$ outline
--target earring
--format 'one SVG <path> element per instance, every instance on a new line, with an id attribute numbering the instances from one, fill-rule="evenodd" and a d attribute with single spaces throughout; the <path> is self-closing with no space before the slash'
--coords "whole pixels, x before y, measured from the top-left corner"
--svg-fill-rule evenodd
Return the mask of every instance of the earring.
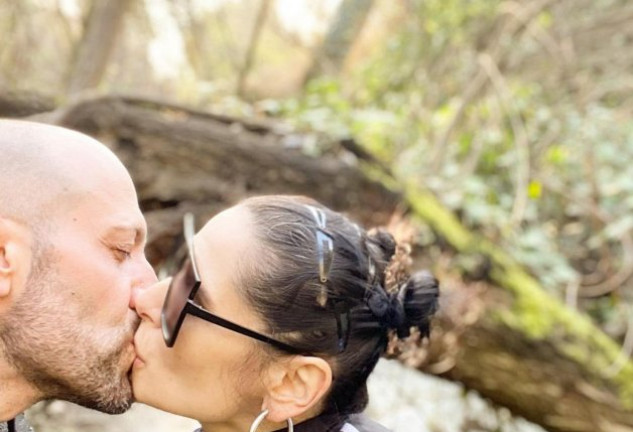
<path id="1" fill-rule="evenodd" d="M 256 432 L 257 429 L 261 423 L 266 417 L 268 415 L 269 411 L 268 409 L 263 410 L 254 421 L 251 426 L 249 432 Z M 293 423 L 291 418 L 286 419 L 288 427 L 288 432 L 293 432 Z"/>

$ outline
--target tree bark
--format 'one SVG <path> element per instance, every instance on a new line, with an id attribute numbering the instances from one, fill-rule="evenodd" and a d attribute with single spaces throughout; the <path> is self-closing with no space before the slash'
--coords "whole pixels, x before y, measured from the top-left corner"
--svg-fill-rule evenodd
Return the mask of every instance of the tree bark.
<path id="1" fill-rule="evenodd" d="M 109 59 L 121 30 L 125 13 L 133 0 L 92 0 L 91 9 L 85 27 L 84 34 L 77 49 L 73 67 L 69 77 L 68 94 L 74 94 L 98 86 L 106 72 Z"/>
<path id="2" fill-rule="evenodd" d="M 36 93 L 30 92 L 4 92 L 0 91 L 0 117 L 11 118 L 18 118 L 25 117 L 40 113 L 47 112 L 53 110 L 56 106 L 54 99 L 51 97 Z"/>
<path id="3" fill-rule="evenodd" d="M 487 280 L 467 284 L 459 277 L 447 275 L 443 279 L 442 307 L 429 347 L 425 349 L 405 349 L 400 360 L 419 369 L 462 382 L 469 388 L 554 432 L 616 432 L 633 431 L 633 362 L 620 356 L 620 347 L 582 315 L 548 294 L 512 259 L 494 245 L 470 232 L 426 190 L 415 184 L 399 183 L 365 158 L 358 164 L 343 162 L 350 157 L 341 146 L 317 159 L 300 151 L 300 137 L 278 133 L 269 125 L 241 121 L 159 102 L 117 97 L 85 101 L 56 113 L 57 123 L 91 134 L 111 146 L 132 172 L 149 225 L 150 238 L 148 252 L 155 266 L 169 253 L 173 237 L 179 233 L 182 213 L 191 210 L 205 218 L 248 195 L 267 193 L 307 194 L 338 210 L 347 212 L 367 225 L 385 223 L 399 203 L 407 202 L 412 214 L 432 228 L 450 252 L 456 255 L 466 277 Z"/>

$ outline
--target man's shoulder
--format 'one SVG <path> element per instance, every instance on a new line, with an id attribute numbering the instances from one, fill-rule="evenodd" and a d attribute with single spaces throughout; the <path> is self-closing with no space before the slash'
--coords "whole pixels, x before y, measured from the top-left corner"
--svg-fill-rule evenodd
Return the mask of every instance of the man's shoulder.
<path id="1" fill-rule="evenodd" d="M 33 432 L 33 430 L 28 424 L 26 420 L 23 415 L 18 415 L 14 421 L 14 425 L 15 427 L 14 432 Z M 8 422 L 0 422 L 0 432 L 9 432 Z"/>

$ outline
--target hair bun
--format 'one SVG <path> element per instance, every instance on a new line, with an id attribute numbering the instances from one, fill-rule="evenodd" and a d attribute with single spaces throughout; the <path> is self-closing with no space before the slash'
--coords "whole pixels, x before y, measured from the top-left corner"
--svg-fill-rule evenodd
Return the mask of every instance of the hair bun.
<path id="1" fill-rule="evenodd" d="M 380 260 L 386 263 L 388 263 L 395 253 L 397 244 L 393 236 L 387 231 L 383 229 L 377 228 L 368 232 L 367 235 L 368 240 L 379 248 L 381 255 Z"/>
<path id="2" fill-rule="evenodd" d="M 416 326 L 420 331 L 423 337 L 428 336 L 430 329 L 430 320 L 438 308 L 439 292 L 439 285 L 437 279 L 428 271 L 424 270 L 413 273 L 409 278 L 400 288 L 398 294 L 398 298 L 404 309 L 405 317 L 404 323 L 398 332 L 400 338 L 408 336 L 409 329 Z"/>

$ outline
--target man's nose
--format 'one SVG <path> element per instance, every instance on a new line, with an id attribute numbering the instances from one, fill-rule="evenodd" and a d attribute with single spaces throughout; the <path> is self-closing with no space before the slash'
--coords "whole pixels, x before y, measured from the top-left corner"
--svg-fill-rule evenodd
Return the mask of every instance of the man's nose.
<path id="1" fill-rule="evenodd" d="M 152 267 L 145 257 L 143 257 L 142 261 L 139 265 L 136 276 L 133 282 L 131 295 L 130 298 L 130 308 L 136 309 L 136 299 L 140 293 L 156 283 L 158 280 Z"/>

